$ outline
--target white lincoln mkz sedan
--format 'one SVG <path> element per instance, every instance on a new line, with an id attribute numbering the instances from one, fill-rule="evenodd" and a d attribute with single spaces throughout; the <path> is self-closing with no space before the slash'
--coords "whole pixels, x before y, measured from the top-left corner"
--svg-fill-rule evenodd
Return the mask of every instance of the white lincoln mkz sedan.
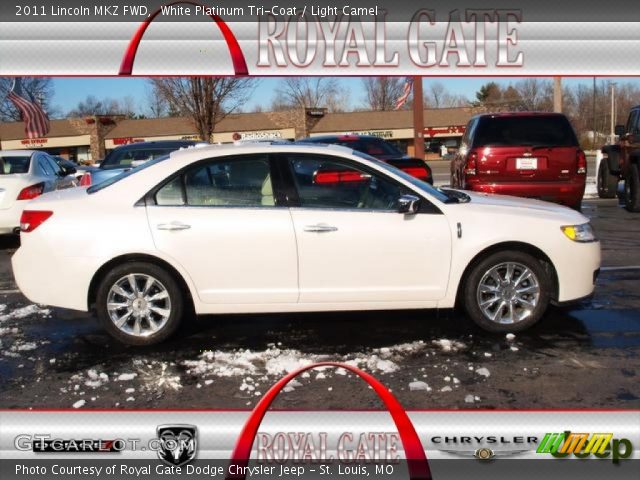
<path id="1" fill-rule="evenodd" d="M 44 194 L 30 203 L 21 220 L 21 246 L 12 259 L 18 288 L 33 302 L 84 311 L 95 310 L 106 331 L 124 343 L 142 345 L 160 342 L 174 333 L 186 311 L 198 314 L 443 308 L 464 307 L 472 319 L 484 329 L 497 332 L 520 331 L 540 320 L 550 302 L 563 303 L 591 295 L 600 263 L 600 246 L 586 217 L 568 208 L 540 201 L 438 189 L 366 155 L 338 146 L 263 143 L 237 146 L 215 146 L 177 151 L 94 186 Z"/>

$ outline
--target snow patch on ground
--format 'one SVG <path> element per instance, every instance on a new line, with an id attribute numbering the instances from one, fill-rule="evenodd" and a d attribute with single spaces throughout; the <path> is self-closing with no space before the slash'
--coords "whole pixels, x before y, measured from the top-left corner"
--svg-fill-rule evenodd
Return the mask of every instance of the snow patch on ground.
<path id="1" fill-rule="evenodd" d="M 0 314 L 0 322 L 12 319 L 20 319 L 25 318 L 32 315 L 40 315 L 44 317 L 50 315 L 51 311 L 45 308 L 41 308 L 37 305 L 33 304 L 13 310 L 5 314 Z M 0 309 L 0 312 L 4 312 L 6 309 L 6 304 L 4 309 Z"/>
<path id="2" fill-rule="evenodd" d="M 117 378 L 118 381 L 129 381 L 134 379 L 137 375 L 137 373 L 122 373 L 124 374 L 120 374 Z"/>

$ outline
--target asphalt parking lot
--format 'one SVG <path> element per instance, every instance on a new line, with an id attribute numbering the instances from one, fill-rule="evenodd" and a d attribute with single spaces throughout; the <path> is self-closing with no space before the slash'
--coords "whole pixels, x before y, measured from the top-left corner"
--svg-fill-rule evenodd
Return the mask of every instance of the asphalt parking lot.
<path id="1" fill-rule="evenodd" d="M 34 305 L 20 294 L 13 281 L 9 259 L 17 246 L 16 239 L 0 238 L 0 408 L 91 408 L 244 409 L 253 407 L 270 386 L 288 371 L 311 362 L 326 360 L 345 362 L 367 369 L 391 389 L 405 407 L 416 409 L 531 409 L 640 408 L 640 215 L 627 213 L 615 200 L 586 200 L 582 211 L 591 218 L 603 245 L 603 269 L 593 298 L 567 309 L 553 308 L 542 322 L 529 331 L 512 336 L 486 334 L 475 327 L 461 313 L 420 311 L 224 316 L 192 319 L 176 338 L 160 346 L 142 349 L 122 346 L 111 340 L 87 314 Z M 275 408 L 314 409 L 381 408 L 371 390 L 344 371 L 327 369 L 302 376 L 278 397 Z"/>

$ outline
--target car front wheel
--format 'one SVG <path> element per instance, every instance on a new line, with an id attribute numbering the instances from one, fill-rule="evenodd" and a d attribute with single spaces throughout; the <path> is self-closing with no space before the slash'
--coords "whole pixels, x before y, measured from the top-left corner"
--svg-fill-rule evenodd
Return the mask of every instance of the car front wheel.
<path id="1" fill-rule="evenodd" d="M 597 190 L 600 198 L 613 198 L 616 196 L 618 181 L 618 176 L 613 174 L 610 172 L 607 160 L 603 159 L 600 164 L 597 179 Z"/>
<path id="2" fill-rule="evenodd" d="M 114 267 L 102 280 L 97 291 L 96 302 L 97 316 L 107 332 L 120 342 L 130 345 L 152 345 L 163 341 L 173 334 L 179 326 L 183 311 L 183 295 L 180 287 L 172 276 L 159 266 L 142 262 L 133 262 Z"/>
<path id="3" fill-rule="evenodd" d="M 550 283 L 548 275 L 542 265 L 535 257 L 520 251 L 506 251 L 492 254 L 479 262 L 472 268 L 464 287 L 464 303 L 466 311 L 475 323 L 485 330 L 493 332 L 508 332 L 521 331 L 528 328 L 540 320 L 547 308 L 549 301 Z"/>

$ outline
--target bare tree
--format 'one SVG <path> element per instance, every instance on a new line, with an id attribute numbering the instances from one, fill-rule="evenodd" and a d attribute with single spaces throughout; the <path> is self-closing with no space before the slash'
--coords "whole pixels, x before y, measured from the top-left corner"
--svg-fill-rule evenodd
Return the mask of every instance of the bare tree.
<path id="1" fill-rule="evenodd" d="M 342 94 L 340 87 L 336 79 L 325 77 L 287 77 L 282 80 L 280 85 L 276 92 L 276 96 L 274 102 L 282 106 L 305 108 L 334 107 L 338 106 L 336 101 Z"/>
<path id="2" fill-rule="evenodd" d="M 191 117 L 198 132 L 203 140 L 210 140 L 216 125 L 229 114 L 239 109 L 245 102 L 257 83 L 255 79 L 236 77 L 169 77 L 150 79 L 154 93 L 166 101 L 170 110 L 177 114 Z"/>
<path id="3" fill-rule="evenodd" d="M 36 101 L 41 104 L 44 110 L 51 119 L 60 115 L 59 109 L 53 106 L 51 102 L 54 94 L 54 89 L 52 79 L 47 77 L 23 77 L 21 83 L 22 89 L 22 93 L 27 99 Z M 9 77 L 0 77 L 0 121 L 21 121 L 21 115 L 12 102 L 6 98 L 9 91 L 13 83 L 14 79 Z"/>
<path id="4" fill-rule="evenodd" d="M 100 100 L 93 95 L 89 95 L 84 100 L 80 101 L 74 109 L 68 112 L 68 116 L 73 117 L 80 117 L 96 115 L 123 115 L 129 118 L 134 118 L 136 114 L 135 102 L 132 96 L 127 96 L 121 99 L 107 98 Z"/>
<path id="5" fill-rule="evenodd" d="M 401 79 L 392 77 L 367 77 L 362 79 L 366 95 L 364 105 L 366 109 L 378 111 L 388 111 L 394 109 L 397 99 L 402 95 L 404 83 Z"/>
<path id="6" fill-rule="evenodd" d="M 163 117 L 169 115 L 169 109 L 168 102 L 162 97 L 155 94 L 155 89 L 150 85 L 146 90 L 146 107 L 144 110 L 150 118 L 158 118 Z"/>
<path id="7" fill-rule="evenodd" d="M 470 102 L 464 95 L 451 94 L 444 84 L 438 81 L 428 81 L 425 89 L 424 106 L 428 108 L 447 108 L 468 106 Z"/>

